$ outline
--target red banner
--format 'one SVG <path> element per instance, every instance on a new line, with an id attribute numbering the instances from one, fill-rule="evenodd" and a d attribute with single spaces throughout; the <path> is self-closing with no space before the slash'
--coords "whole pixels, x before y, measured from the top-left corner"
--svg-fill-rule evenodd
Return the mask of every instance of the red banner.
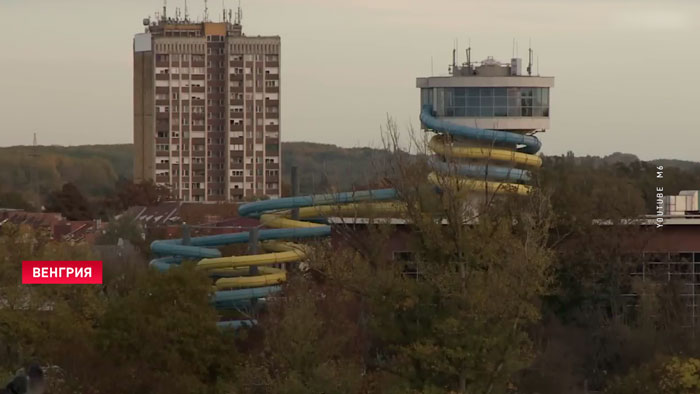
<path id="1" fill-rule="evenodd" d="M 22 284 L 102 284 L 102 261 L 23 261 L 22 266 Z"/>

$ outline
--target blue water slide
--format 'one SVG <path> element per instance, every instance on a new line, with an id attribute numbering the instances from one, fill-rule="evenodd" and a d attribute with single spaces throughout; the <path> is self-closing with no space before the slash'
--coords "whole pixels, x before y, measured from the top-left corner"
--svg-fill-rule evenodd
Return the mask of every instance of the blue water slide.
<path id="1" fill-rule="evenodd" d="M 433 170 L 443 173 L 454 173 L 466 177 L 479 179 L 500 180 L 523 181 L 529 181 L 531 178 L 531 172 L 516 168 L 496 166 L 497 165 L 485 165 L 469 163 L 464 164 L 460 163 L 448 163 L 432 159 L 428 163 Z"/>
<path id="2" fill-rule="evenodd" d="M 251 319 L 253 320 L 240 320 L 222 321 L 217 323 L 217 327 L 221 329 L 238 329 L 244 327 L 252 327 L 257 325 L 257 320 Z"/>
<path id="3" fill-rule="evenodd" d="M 248 305 L 252 299 L 259 299 L 281 291 L 281 286 L 267 286 L 265 287 L 231 290 L 216 291 L 212 299 L 212 304 L 218 309 L 228 309 L 240 307 Z"/>
<path id="4" fill-rule="evenodd" d="M 171 256 L 178 256 L 196 258 L 205 258 L 220 257 L 221 255 L 217 249 L 210 249 L 213 247 L 218 247 L 238 243 L 245 243 L 249 241 L 250 232 L 239 232 L 237 233 L 231 233 L 190 238 L 190 245 L 182 245 L 182 239 L 161 240 L 152 242 L 151 247 L 152 252 L 160 255 Z M 310 228 L 268 229 L 259 231 L 258 238 L 261 241 L 268 240 L 321 237 L 330 235 L 331 231 L 330 225 Z M 172 260 L 165 260 L 157 259 L 151 262 L 152 265 L 160 265 Z"/>
<path id="5" fill-rule="evenodd" d="M 245 204 L 240 207 L 238 211 L 241 216 L 255 217 L 265 212 L 269 211 L 286 210 L 296 208 L 324 205 L 340 204 L 365 201 L 395 200 L 398 196 L 395 189 L 378 189 L 376 190 L 335 193 L 282 198 L 269 200 L 263 200 Z"/>
<path id="6" fill-rule="evenodd" d="M 523 153 L 533 154 L 537 153 L 541 147 L 541 143 L 539 139 L 533 136 L 525 135 L 517 133 L 471 127 L 452 123 L 438 119 L 433 116 L 433 110 L 431 105 L 424 105 L 421 112 L 420 119 L 425 126 L 436 131 L 447 133 L 454 136 L 458 136 L 479 141 L 498 144 L 504 144 L 523 145 L 516 150 Z"/>

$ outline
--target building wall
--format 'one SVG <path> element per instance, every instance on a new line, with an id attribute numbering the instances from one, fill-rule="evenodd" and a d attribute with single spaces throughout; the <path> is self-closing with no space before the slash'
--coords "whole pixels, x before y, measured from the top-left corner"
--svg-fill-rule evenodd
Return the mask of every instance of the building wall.
<path id="1" fill-rule="evenodd" d="M 134 181 L 138 182 L 155 179 L 155 159 L 154 130 L 155 126 L 154 111 L 154 83 L 153 54 L 150 45 L 143 47 L 143 38 L 150 40 L 150 37 L 145 37 L 141 35 L 134 40 L 133 83 L 134 95 L 133 99 L 134 113 L 133 135 L 134 141 Z"/>

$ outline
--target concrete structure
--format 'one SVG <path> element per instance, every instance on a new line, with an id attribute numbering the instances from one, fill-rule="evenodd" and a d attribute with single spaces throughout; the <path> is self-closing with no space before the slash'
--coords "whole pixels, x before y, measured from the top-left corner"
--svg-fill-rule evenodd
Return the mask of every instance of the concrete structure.
<path id="1" fill-rule="evenodd" d="M 249 37 L 243 34 L 239 13 L 233 22 L 231 16 L 218 23 L 208 21 L 197 23 L 188 20 L 162 18 L 156 22 L 144 19 L 145 32 L 136 35 L 133 42 L 134 69 L 134 181 L 154 180 L 158 184 L 170 187 L 177 198 L 184 201 L 234 201 L 263 196 L 279 197 L 281 185 L 280 117 L 280 69 L 281 41 L 279 36 Z"/>
<path id="2" fill-rule="evenodd" d="M 417 78 L 416 86 L 421 89 L 421 109 L 426 105 L 432 105 L 436 116 L 457 125 L 488 129 L 521 132 L 543 131 L 549 128 L 549 89 L 554 86 L 554 78 L 523 74 L 521 68 L 521 59 L 515 58 L 509 63 L 501 63 L 490 57 L 479 63 L 471 63 L 471 50 L 467 49 L 467 63 L 458 66 L 454 60 L 447 76 L 434 76 Z"/>

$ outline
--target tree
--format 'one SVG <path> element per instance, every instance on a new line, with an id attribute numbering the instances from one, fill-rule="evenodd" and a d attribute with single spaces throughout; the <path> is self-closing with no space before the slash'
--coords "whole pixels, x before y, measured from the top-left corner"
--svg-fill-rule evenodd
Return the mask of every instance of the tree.
<path id="1" fill-rule="evenodd" d="M 35 207 L 28 201 L 24 197 L 22 194 L 15 192 L 7 192 L 3 193 L 0 193 L 0 208 L 4 208 L 17 209 L 28 211 L 34 211 Z"/>
<path id="2" fill-rule="evenodd" d="M 93 219 L 93 210 L 91 205 L 76 186 L 71 183 L 65 183 L 60 191 L 51 192 L 47 198 L 45 210 L 49 212 L 56 212 L 60 213 L 69 220 L 89 220 Z"/>
<path id="3" fill-rule="evenodd" d="M 694 394 L 700 392 L 700 359 L 675 357 L 658 357 L 658 358 L 631 371 L 623 377 L 615 380 L 605 392 L 609 394 L 638 394 L 643 393 L 666 394 Z"/>
<path id="4" fill-rule="evenodd" d="M 105 371 L 110 371 L 96 387 L 97 391 L 169 393 L 218 392 L 214 389 L 224 384 L 232 377 L 236 361 L 236 354 L 233 338 L 229 333 L 222 333 L 216 326 L 217 314 L 210 304 L 211 286 L 208 279 L 189 265 L 162 273 L 152 270 L 137 279 L 132 290 L 125 295 L 111 300 L 96 332 L 96 349 L 104 361 Z"/>
<path id="5" fill-rule="evenodd" d="M 285 289 L 285 297 L 271 301 L 270 310 L 283 318 L 266 321 L 262 326 L 266 340 L 273 345 L 257 361 L 267 373 L 269 387 L 296 387 L 291 392 L 336 392 L 336 386 L 324 382 L 323 375 L 350 382 L 344 392 L 419 393 L 501 393 L 513 388 L 514 374 L 530 363 L 535 355 L 528 331 L 540 321 L 540 296 L 547 293 L 552 255 L 547 245 L 551 215 L 546 196 L 536 193 L 524 198 L 498 198 L 469 190 L 449 177 L 438 177 L 439 194 L 428 182 L 428 167 L 423 156 L 412 157 L 392 144 L 389 148 L 391 159 L 380 177 L 397 189 L 404 207 L 405 229 L 413 252 L 401 265 L 387 257 L 385 245 L 396 228 L 372 214 L 372 207 L 359 205 L 357 214 L 371 219 L 364 231 L 349 223 L 347 232 L 349 248 L 340 251 L 337 246 L 322 246 L 309 260 L 312 273 L 306 281 L 293 282 Z M 349 376 L 333 364 L 337 362 L 346 367 Z M 315 372 L 320 368 L 327 368 L 321 377 Z M 389 133 L 391 144 L 397 140 L 396 135 Z M 321 332 L 330 332 L 334 337 L 328 337 Z M 347 334 L 356 340 L 350 343 Z"/>
<path id="6" fill-rule="evenodd" d="M 98 236 L 95 243 L 98 245 L 116 245 L 120 239 L 127 241 L 136 247 L 143 253 L 147 253 L 147 246 L 145 242 L 145 234 L 143 229 L 137 221 L 135 221 L 133 217 L 127 215 L 123 215 L 119 217 L 111 220 L 102 234 Z"/>
<path id="7" fill-rule="evenodd" d="M 239 374 L 241 393 L 320 394 L 346 394 L 359 393 L 365 381 L 363 374 L 363 336 L 357 324 L 358 314 L 356 299 L 353 295 L 331 286 L 307 281 L 296 277 L 286 288 L 284 297 L 274 299 L 261 322 L 262 337 L 252 333 L 250 341 L 261 342 L 249 350 L 249 360 Z"/>
<path id="8" fill-rule="evenodd" d="M 0 229 L 0 299 L 2 303 L 0 310 L 0 370 L 13 371 L 30 360 L 48 361 L 55 356 L 71 354 L 79 354 L 94 322 L 101 313 L 103 301 L 99 298 L 99 286 L 41 286 L 21 285 L 21 261 L 26 260 L 90 260 L 92 256 L 88 248 L 83 245 L 70 245 L 53 242 L 43 234 L 24 226 L 3 225 Z"/>

